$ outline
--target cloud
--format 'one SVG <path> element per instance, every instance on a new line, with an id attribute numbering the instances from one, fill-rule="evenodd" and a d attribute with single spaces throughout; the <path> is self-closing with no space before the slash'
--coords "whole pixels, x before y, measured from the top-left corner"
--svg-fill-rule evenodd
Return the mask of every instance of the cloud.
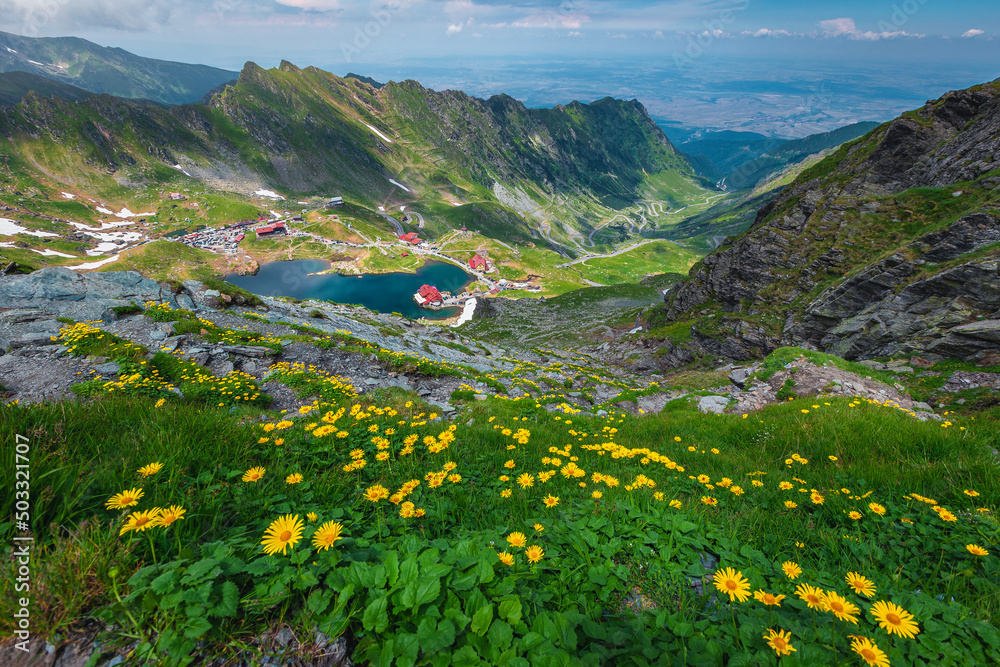
<path id="1" fill-rule="evenodd" d="M 747 36 L 760 37 L 789 37 L 793 36 L 793 33 L 787 30 L 782 29 L 774 30 L 766 28 L 762 28 L 755 31 L 745 31 L 740 34 Z"/>
<path id="2" fill-rule="evenodd" d="M 840 18 L 820 21 L 820 26 L 824 33 L 834 36 L 846 35 L 853 34 L 857 32 L 855 21 L 850 18 Z"/>
<path id="3" fill-rule="evenodd" d="M 323 12 L 340 10 L 341 6 L 339 0 L 274 0 L 279 4 L 300 9 Z"/>
<path id="4" fill-rule="evenodd" d="M 980 29 L 970 29 L 961 36 L 964 38 L 972 38 L 981 35 L 985 34 L 985 31 Z"/>
<path id="5" fill-rule="evenodd" d="M 40 2 L 36 0 L 0 0 L 0 23 L 7 27 L 27 36 L 33 36 L 52 30 L 78 29 L 82 27 L 94 27 L 137 32 L 150 30 L 168 24 L 174 11 L 180 3 L 169 0 L 71 0 L 54 0 L 50 2 Z"/>
<path id="6" fill-rule="evenodd" d="M 876 41 L 884 39 L 893 39 L 905 37 L 916 38 L 924 38 L 925 34 L 910 33 L 902 30 L 877 32 L 869 31 L 862 31 L 857 28 L 853 18 L 838 18 L 823 21 L 819 23 L 823 36 L 835 38 L 842 37 L 854 40 Z"/>
<path id="7" fill-rule="evenodd" d="M 452 24 L 447 27 L 446 33 L 449 37 L 457 34 L 461 32 L 463 28 L 462 24 Z"/>

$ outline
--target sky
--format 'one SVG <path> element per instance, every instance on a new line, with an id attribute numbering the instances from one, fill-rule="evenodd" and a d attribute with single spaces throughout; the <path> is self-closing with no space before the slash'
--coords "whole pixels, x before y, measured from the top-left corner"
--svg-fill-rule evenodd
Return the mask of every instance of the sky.
<path id="1" fill-rule="evenodd" d="M 839 120 L 891 114 L 952 89 L 1000 77 L 1000 2 L 993 0 L 371 0 L 0 0 L 0 30 L 31 36 L 79 36 L 103 45 L 121 47 L 140 55 L 240 70 L 247 60 L 271 68 L 284 59 L 301 66 L 314 65 L 341 75 L 351 71 L 381 79 L 415 78 L 433 88 L 461 88 L 476 95 L 506 92 L 535 105 L 633 94 L 657 113 L 707 113 L 706 127 L 739 111 L 738 99 L 751 98 L 746 115 L 764 117 L 798 101 L 847 105 L 852 111 L 832 114 Z M 709 108 L 724 97 L 726 108 Z M 679 119 L 697 127 L 698 118 Z"/>

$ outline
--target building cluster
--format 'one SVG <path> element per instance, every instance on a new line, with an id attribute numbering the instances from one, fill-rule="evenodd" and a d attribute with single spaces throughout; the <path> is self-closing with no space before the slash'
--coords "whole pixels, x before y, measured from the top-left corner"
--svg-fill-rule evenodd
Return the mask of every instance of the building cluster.
<path id="1" fill-rule="evenodd" d="M 186 245 L 218 253 L 234 253 L 238 244 L 244 239 L 247 229 L 261 223 L 264 219 L 242 221 L 237 223 L 219 228 L 208 228 L 182 236 L 179 240 Z"/>

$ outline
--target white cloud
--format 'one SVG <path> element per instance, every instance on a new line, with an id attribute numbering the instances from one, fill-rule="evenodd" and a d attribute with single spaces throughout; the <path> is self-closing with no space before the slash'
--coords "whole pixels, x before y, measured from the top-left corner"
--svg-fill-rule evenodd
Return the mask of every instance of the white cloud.
<path id="1" fill-rule="evenodd" d="M 821 21 L 819 25 L 825 37 L 844 37 L 855 40 L 875 41 L 885 39 L 894 39 L 903 37 L 924 38 L 924 34 L 911 33 L 901 30 L 876 32 L 859 30 L 853 18 L 839 18 Z"/>
<path id="2" fill-rule="evenodd" d="M 447 27 L 446 33 L 449 37 L 457 34 L 461 32 L 463 28 L 463 26 L 459 24 L 452 24 Z"/>
<path id="3" fill-rule="evenodd" d="M 774 30 L 766 28 L 762 28 L 755 31 L 744 31 L 742 34 L 746 36 L 761 37 L 787 37 L 794 36 L 792 32 L 782 29 Z"/>
<path id="4" fill-rule="evenodd" d="M 323 12 L 328 11 L 335 11 L 340 9 L 340 4 L 339 0 L 275 0 L 279 4 L 306 10 L 319 11 Z"/>
<path id="5" fill-rule="evenodd" d="M 985 31 L 980 29 L 970 29 L 961 36 L 964 38 L 970 38 L 985 34 Z"/>
<path id="6" fill-rule="evenodd" d="M 820 22 L 820 28 L 826 33 L 835 36 L 852 34 L 857 32 L 855 21 L 851 18 L 840 18 L 836 19 L 825 20 Z"/>
<path id="7" fill-rule="evenodd" d="M 83 0 L 43 2 L 36 0 L 0 0 L 0 24 L 21 34 L 35 36 L 48 31 L 84 27 L 95 27 L 129 31 L 145 31 L 168 24 L 173 13 L 183 3 L 172 0 Z"/>

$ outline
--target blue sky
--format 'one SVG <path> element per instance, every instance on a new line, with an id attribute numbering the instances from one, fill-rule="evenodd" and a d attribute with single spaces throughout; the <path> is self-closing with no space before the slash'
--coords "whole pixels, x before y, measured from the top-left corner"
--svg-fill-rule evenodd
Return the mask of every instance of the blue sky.
<path id="1" fill-rule="evenodd" d="M 477 95 L 508 92 L 534 106 L 611 96 L 640 99 L 657 118 L 679 118 L 693 127 L 750 129 L 794 135 L 858 120 L 883 120 L 952 89 L 1000 77 L 1000 0 L 167 0 L 0 0 L 0 30 L 36 36 L 74 35 L 150 57 L 204 63 L 238 71 L 248 59 L 270 68 L 285 58 L 300 66 L 314 65 L 342 75 L 352 71 L 384 80 L 414 78 L 433 88 L 458 88 Z"/>

